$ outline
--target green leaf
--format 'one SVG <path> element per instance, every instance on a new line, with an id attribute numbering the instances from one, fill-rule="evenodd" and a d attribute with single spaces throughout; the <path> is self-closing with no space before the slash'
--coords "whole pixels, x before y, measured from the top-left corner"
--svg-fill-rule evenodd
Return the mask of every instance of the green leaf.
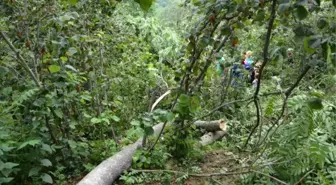
<path id="1" fill-rule="evenodd" d="M 311 38 L 310 37 L 306 37 L 304 40 L 304 48 L 307 53 L 310 54 L 314 53 L 316 50 L 317 49 L 310 48 Z"/>
<path id="2" fill-rule="evenodd" d="M 201 38 L 199 43 L 199 47 L 202 48 L 204 48 L 208 46 L 209 44 L 210 46 L 210 41 L 209 37 L 205 36 Z"/>
<path id="3" fill-rule="evenodd" d="M 60 56 L 61 61 L 64 63 L 68 61 L 68 58 L 66 56 L 62 56 L 61 58 Z"/>
<path id="4" fill-rule="evenodd" d="M 313 98 L 308 101 L 308 105 L 311 109 L 315 109 L 319 110 L 323 108 L 322 100 L 319 98 Z"/>
<path id="5" fill-rule="evenodd" d="M 304 19 L 308 16 L 308 12 L 305 7 L 301 6 L 298 6 L 296 9 L 296 16 L 300 19 L 298 20 L 303 20 Z"/>
<path id="6" fill-rule="evenodd" d="M 20 145 L 21 146 L 17 149 L 19 150 L 29 145 L 32 146 L 33 146 L 37 145 L 41 143 L 41 140 L 29 140 L 31 141 L 27 141 Z"/>
<path id="7" fill-rule="evenodd" d="M 190 97 L 188 95 L 182 94 L 179 99 L 179 102 L 180 106 L 184 107 L 188 106 Z"/>
<path id="8" fill-rule="evenodd" d="M 166 117 L 167 122 L 169 122 L 173 121 L 174 117 L 174 114 L 172 112 L 168 112 L 166 116 Z"/>
<path id="9" fill-rule="evenodd" d="M 143 10 L 148 11 L 152 4 L 154 0 L 135 0 L 136 2 L 140 4 L 140 6 Z"/>
<path id="10" fill-rule="evenodd" d="M 229 34 L 231 30 L 229 26 L 223 26 L 221 30 L 221 33 L 224 35 L 228 35 Z"/>
<path id="11" fill-rule="evenodd" d="M 6 67 L 0 66 L 0 76 L 2 76 L 8 73 L 9 71 L 10 70 Z"/>
<path id="12" fill-rule="evenodd" d="M 42 144 L 42 148 L 41 149 L 50 153 L 51 154 L 52 153 L 52 149 L 50 145 L 44 144 Z"/>
<path id="13" fill-rule="evenodd" d="M 336 0 L 332 0 L 332 3 L 335 8 L 336 6 Z"/>
<path id="14" fill-rule="evenodd" d="M 135 126 L 139 126 L 140 125 L 140 121 L 136 120 L 132 120 L 134 121 L 131 121 L 131 125 Z"/>
<path id="15" fill-rule="evenodd" d="M 50 65 L 48 68 L 51 73 L 55 73 L 60 71 L 60 66 L 56 65 Z"/>
<path id="16" fill-rule="evenodd" d="M 77 49 L 73 47 L 72 47 L 68 49 L 68 55 L 71 56 L 75 54 L 76 52 L 77 54 Z"/>
<path id="17" fill-rule="evenodd" d="M 9 162 L 5 162 L 7 163 L 2 163 L 0 166 L 0 170 L 7 169 L 11 169 L 19 165 L 20 164 Z"/>
<path id="18" fill-rule="evenodd" d="M 77 72 L 77 71 L 73 66 L 69 65 L 65 65 L 65 68 L 69 69 L 75 72 Z"/>
<path id="19" fill-rule="evenodd" d="M 95 124 L 98 123 L 99 123 L 103 120 L 96 118 L 92 118 L 91 121 L 91 123 Z"/>
<path id="20" fill-rule="evenodd" d="M 40 160 L 40 161 L 42 165 L 47 167 L 52 166 L 52 164 L 50 160 L 46 159 L 44 159 Z"/>
<path id="21" fill-rule="evenodd" d="M 120 120 L 120 118 L 114 115 L 113 114 L 112 118 L 114 121 L 119 122 Z"/>
<path id="22" fill-rule="evenodd" d="M 40 168 L 35 167 L 31 169 L 30 169 L 28 177 L 34 176 L 38 175 L 38 174 L 40 170 Z"/>
<path id="23" fill-rule="evenodd" d="M 265 18 L 265 11 L 261 9 L 262 10 L 258 10 L 256 16 L 254 20 L 257 21 L 263 21 Z"/>
<path id="24" fill-rule="evenodd" d="M 152 135 L 154 132 L 153 128 L 151 127 L 144 127 L 145 134 L 148 135 Z"/>
<path id="25" fill-rule="evenodd" d="M 63 118 L 63 113 L 61 109 L 55 109 L 54 111 L 57 117 L 59 118 Z"/>
<path id="26" fill-rule="evenodd" d="M 72 5 L 74 5 L 79 1 L 77 0 L 68 0 L 68 3 Z"/>
<path id="27" fill-rule="evenodd" d="M 53 183 L 52 177 L 48 174 L 45 173 L 40 176 L 44 183 L 45 182 L 50 184 L 54 184 Z"/>
<path id="28" fill-rule="evenodd" d="M 192 98 L 191 96 L 190 105 L 190 111 L 194 113 L 195 112 L 200 108 L 200 98 L 197 96 L 193 96 Z"/>
<path id="29" fill-rule="evenodd" d="M 15 178 L 9 177 L 5 177 L 7 178 L 1 177 L 0 178 L 0 184 L 4 183 L 8 183 L 10 182 Z"/>
<path id="30" fill-rule="evenodd" d="M 322 18 L 321 19 L 320 18 L 318 22 L 317 20 L 317 27 L 320 29 L 322 29 L 328 25 L 328 23 L 326 19 Z"/>

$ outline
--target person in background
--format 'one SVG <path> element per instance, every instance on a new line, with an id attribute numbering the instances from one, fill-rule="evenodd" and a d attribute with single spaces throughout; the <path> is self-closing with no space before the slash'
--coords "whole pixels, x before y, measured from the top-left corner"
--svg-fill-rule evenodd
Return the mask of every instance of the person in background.
<path id="1" fill-rule="evenodd" d="M 255 86 L 256 88 L 260 74 L 260 68 L 262 64 L 262 62 L 260 61 L 258 62 L 257 62 L 253 68 L 254 78 L 251 80 L 253 80 L 252 82 L 253 86 Z"/>
<path id="2" fill-rule="evenodd" d="M 246 52 L 244 52 L 241 60 L 241 64 L 244 65 L 244 62 L 246 58 Z"/>
<path id="3" fill-rule="evenodd" d="M 246 70 L 250 70 L 251 68 L 252 63 L 253 65 L 252 55 L 252 51 L 247 51 L 245 55 L 245 57 L 244 64 L 243 64 Z"/>
<path id="4" fill-rule="evenodd" d="M 292 48 L 288 48 L 287 50 L 287 54 L 288 62 L 289 64 L 293 64 L 293 49 Z"/>

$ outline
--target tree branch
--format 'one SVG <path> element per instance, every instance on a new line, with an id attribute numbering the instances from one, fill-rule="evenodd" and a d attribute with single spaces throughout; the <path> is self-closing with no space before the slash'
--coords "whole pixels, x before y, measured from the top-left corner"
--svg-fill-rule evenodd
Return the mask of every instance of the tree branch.
<path id="1" fill-rule="evenodd" d="M 272 3 L 271 15 L 270 18 L 267 31 L 266 38 L 264 46 L 263 53 L 264 61 L 259 70 L 259 76 L 256 90 L 254 96 L 254 103 L 257 110 L 257 122 L 256 124 L 250 133 L 244 145 L 244 147 L 246 147 L 248 143 L 256 128 L 259 126 L 260 122 L 260 111 L 258 105 L 258 96 L 260 89 L 260 84 L 262 77 L 262 73 L 265 66 L 268 62 L 268 49 L 270 44 L 271 34 L 274 22 L 276 15 L 276 10 L 277 0 L 273 0 Z"/>
<path id="2" fill-rule="evenodd" d="M 251 171 L 256 173 L 259 174 L 263 175 L 272 179 L 276 181 L 281 184 L 287 185 L 289 184 L 280 180 L 275 177 L 269 175 L 258 171 L 252 170 Z"/>
<path id="3" fill-rule="evenodd" d="M 132 172 L 137 172 L 154 173 L 161 173 L 166 172 L 166 173 L 183 174 L 188 174 L 188 176 L 203 177 L 207 177 L 222 176 L 237 175 L 241 174 L 250 173 L 253 171 L 249 170 L 237 172 L 233 172 L 215 173 L 206 173 L 202 174 L 190 173 L 181 171 L 167 170 L 139 170 L 131 169 Z"/>
<path id="4" fill-rule="evenodd" d="M 284 114 L 286 108 L 287 102 L 292 92 L 298 85 L 303 78 L 307 73 L 311 67 L 310 66 L 306 66 L 306 67 L 302 73 L 299 76 L 295 83 L 287 90 L 286 89 L 285 95 L 285 99 L 283 103 L 281 112 L 277 119 L 268 130 L 266 133 L 266 135 L 261 143 L 262 143 L 267 139 L 268 135 L 272 129 L 273 129 L 275 125 L 277 125 L 280 120 Z M 275 133 L 278 128 L 278 126 L 274 132 Z"/>
<path id="5" fill-rule="evenodd" d="M 29 67 L 28 65 L 20 54 L 12 44 L 3 31 L 0 31 L 0 34 L 3 39 L 4 39 L 7 44 L 16 55 L 19 60 L 19 63 L 23 66 L 26 71 L 34 81 L 36 85 L 40 88 L 42 87 L 40 83 L 32 71 Z"/>
<path id="6" fill-rule="evenodd" d="M 299 180 L 299 181 L 294 184 L 295 185 L 300 185 L 303 181 L 310 173 L 314 171 L 314 169 L 313 169 L 309 171 Z"/>
<path id="7" fill-rule="evenodd" d="M 200 120 L 205 118 L 206 117 L 207 117 L 211 115 L 215 112 L 221 108 L 234 103 L 240 102 L 244 102 L 249 101 L 253 99 L 253 97 L 249 97 L 251 98 L 243 99 L 236 100 L 229 102 L 225 103 L 217 107 L 212 110 L 207 114 L 203 116 L 196 118 L 196 120 Z"/>

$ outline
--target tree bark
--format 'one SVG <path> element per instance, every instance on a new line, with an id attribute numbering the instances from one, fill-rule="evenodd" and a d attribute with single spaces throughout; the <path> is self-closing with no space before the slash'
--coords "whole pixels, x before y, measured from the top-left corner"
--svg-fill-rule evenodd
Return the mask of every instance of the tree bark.
<path id="1" fill-rule="evenodd" d="M 226 124 L 224 120 L 222 118 L 221 120 L 207 121 L 196 121 L 195 120 L 194 125 L 196 125 L 196 127 L 204 129 L 211 132 L 214 131 L 226 131 Z"/>
<path id="2" fill-rule="evenodd" d="M 130 145 L 129 145 L 119 152 L 101 163 L 82 179 L 77 185 L 111 185 L 123 172 L 125 170 L 131 167 L 132 162 L 132 158 L 135 153 L 137 149 L 142 147 L 142 138 L 139 138 L 136 142 Z M 154 134 L 158 134 L 160 131 L 163 125 L 163 123 L 159 123 L 161 124 L 158 124 L 153 127 L 154 131 Z"/>
<path id="3" fill-rule="evenodd" d="M 82 179 L 77 185 L 111 185 L 123 172 L 125 170 L 131 167 L 132 162 L 132 158 L 135 153 L 137 149 L 143 147 L 142 142 L 143 138 L 139 138 L 136 142 L 132 144 L 127 146 L 122 150 L 116 154 L 102 162 Z M 216 120 L 214 121 L 196 121 L 195 124 L 202 128 L 207 128 L 211 130 L 215 130 L 215 132 L 211 132 L 201 137 L 201 145 L 208 145 L 221 138 L 226 134 L 226 125 L 224 120 Z M 154 135 L 157 135 L 161 130 L 163 126 L 163 122 L 153 127 L 154 131 Z"/>
<path id="4" fill-rule="evenodd" d="M 201 137 L 201 141 L 200 142 L 202 146 L 203 144 L 203 146 L 211 144 L 217 140 L 220 139 L 225 136 L 227 132 L 226 131 L 218 130 L 220 131 L 210 132 L 206 134 Z"/>

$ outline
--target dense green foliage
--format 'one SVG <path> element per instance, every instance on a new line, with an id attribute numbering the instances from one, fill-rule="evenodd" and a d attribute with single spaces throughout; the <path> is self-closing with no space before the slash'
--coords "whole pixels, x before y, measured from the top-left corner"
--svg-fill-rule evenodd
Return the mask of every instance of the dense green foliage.
<path id="1" fill-rule="evenodd" d="M 199 163 L 204 162 L 204 154 L 219 149 L 233 152 L 237 156 L 242 152 L 249 154 L 248 160 L 240 163 L 256 170 L 241 175 L 239 184 L 277 184 L 276 179 L 289 184 L 336 184 L 336 178 L 336 30 L 336 2 L 328 0 L 275 0 L 271 1 L 259 0 L 210 1 L 194 0 L 189 1 L 171 0 L 126 0 L 122 1 L 112 0 L 62 0 L 58 1 L 30 0 L 4 0 L 0 4 L 0 184 L 72 184 L 100 163 L 140 137 L 145 137 L 143 150 L 139 150 L 133 158 L 133 169 L 168 169 L 168 161 L 174 161 L 186 172 L 176 178 L 170 173 L 150 174 L 143 172 L 127 172 L 119 179 L 125 184 L 145 184 L 154 181 L 164 183 L 185 183 L 189 177 L 187 172 L 200 173 Z M 257 88 L 246 82 L 245 77 L 236 85 L 231 83 L 234 78 L 228 73 L 222 82 L 215 68 L 217 56 L 224 56 L 227 69 L 240 62 L 243 51 L 253 50 L 254 60 L 263 62 Z M 227 137 L 211 146 L 200 147 L 198 140 L 202 133 L 193 126 L 193 122 L 200 119 L 208 120 L 225 119 L 229 133 Z M 152 126 L 161 122 L 167 123 L 162 135 L 154 137 Z M 169 89 L 173 92 L 161 101 L 152 112 L 151 108 L 155 100 Z M 286 54 L 290 47 L 293 51 L 292 56 Z M 246 77 L 247 71 L 240 69 Z"/>

